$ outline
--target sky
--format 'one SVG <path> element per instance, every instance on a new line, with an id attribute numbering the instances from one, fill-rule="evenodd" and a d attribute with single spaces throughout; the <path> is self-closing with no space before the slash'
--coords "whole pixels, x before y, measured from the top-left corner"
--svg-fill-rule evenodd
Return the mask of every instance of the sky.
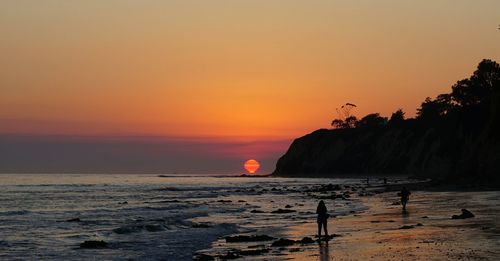
<path id="1" fill-rule="evenodd" d="M 448 91 L 456 81 L 468 77 L 483 58 L 500 61 L 500 0 L 466 0 L 409 1 L 391 0 L 370 1 L 270 0 L 261 1 L 207 0 L 152 1 L 109 0 L 105 1 L 5 0 L 0 2 L 0 166 L 0 172 L 118 172 L 243 173 L 243 162 L 252 157 L 262 162 L 261 173 L 271 172 L 277 159 L 283 154 L 294 139 L 320 128 L 328 128 L 339 107 L 348 101 L 358 106 L 353 112 L 358 118 L 375 111 L 387 116 L 401 107 L 410 118 L 423 100 Z"/>

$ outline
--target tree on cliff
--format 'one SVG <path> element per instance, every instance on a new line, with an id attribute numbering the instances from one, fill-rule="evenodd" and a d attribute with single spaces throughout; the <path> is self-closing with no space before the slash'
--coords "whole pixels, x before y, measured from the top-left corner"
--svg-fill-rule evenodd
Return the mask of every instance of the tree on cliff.
<path id="1" fill-rule="evenodd" d="M 480 62 L 476 70 L 470 78 L 458 81 L 452 88 L 451 98 L 456 105 L 460 107 L 468 107 L 478 105 L 485 102 L 489 102 L 492 93 L 495 88 L 500 88 L 500 68 L 499 64 L 491 60 L 486 59 Z"/>
<path id="2" fill-rule="evenodd" d="M 396 112 L 392 113 L 392 114 L 388 122 L 389 125 L 394 126 L 398 126 L 402 124 L 405 120 L 405 114 L 402 109 L 398 109 Z"/>
<path id="3" fill-rule="evenodd" d="M 355 116 L 351 114 L 352 109 L 353 109 L 358 106 L 354 104 L 350 103 L 347 103 L 336 109 L 338 116 L 339 117 L 335 119 L 331 122 L 331 126 L 332 126 L 337 129 L 342 129 L 355 128 L 358 120 Z"/>
<path id="4" fill-rule="evenodd" d="M 423 122 L 431 124 L 439 122 L 448 115 L 453 114 L 471 112 L 478 107 L 480 113 L 487 113 L 490 105 L 494 90 L 500 88 L 500 68 L 499 64 L 491 60 L 486 59 L 480 62 L 476 70 L 470 78 L 461 80 L 452 86 L 452 92 L 448 94 L 440 94 L 434 100 L 428 97 L 417 110 L 417 118 Z"/>
<path id="5" fill-rule="evenodd" d="M 386 117 L 381 117 L 379 113 L 373 113 L 367 115 L 357 122 L 356 127 L 359 128 L 370 128 L 370 129 L 382 127 L 386 125 L 388 121 Z"/>
<path id="6" fill-rule="evenodd" d="M 421 107 L 417 109 L 417 118 L 425 122 L 434 123 L 438 121 L 442 117 L 448 113 L 452 108 L 451 100 L 449 94 L 440 94 L 437 98 L 433 100 L 428 96 L 421 105 Z"/>

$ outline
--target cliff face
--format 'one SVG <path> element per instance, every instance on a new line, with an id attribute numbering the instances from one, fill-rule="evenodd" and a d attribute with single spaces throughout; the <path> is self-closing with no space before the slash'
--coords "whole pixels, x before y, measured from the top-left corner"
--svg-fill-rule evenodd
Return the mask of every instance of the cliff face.
<path id="1" fill-rule="evenodd" d="M 461 182 L 494 183 L 499 184 L 500 168 L 500 149 L 497 114 L 493 113 L 492 117 L 471 117 L 467 119 L 455 119 L 451 121 L 439 123 L 432 127 L 422 127 L 416 120 L 407 120 L 403 125 L 395 127 L 388 126 L 371 129 L 359 128 L 351 129 L 319 130 L 295 140 L 286 153 L 278 161 L 274 175 L 283 176 L 314 176 L 355 175 L 359 174 L 368 175 L 379 175 L 402 174 Z"/>
<path id="2" fill-rule="evenodd" d="M 427 98 L 419 107 L 416 119 L 404 120 L 404 114 L 401 110 L 393 114 L 389 122 L 378 114 L 370 114 L 358 121 L 354 116 L 343 119 L 336 119 L 331 123 L 339 129 L 330 130 L 322 129 L 295 140 L 285 155 L 278 160 L 274 175 L 288 176 L 329 175 L 346 175 L 363 174 L 376 175 L 403 174 L 443 180 L 452 183 L 483 184 L 500 186 L 500 65 L 494 61 L 485 59 L 479 63 L 478 67 L 469 78 L 461 80 L 452 86 L 450 93 L 438 95 L 435 99 Z"/>

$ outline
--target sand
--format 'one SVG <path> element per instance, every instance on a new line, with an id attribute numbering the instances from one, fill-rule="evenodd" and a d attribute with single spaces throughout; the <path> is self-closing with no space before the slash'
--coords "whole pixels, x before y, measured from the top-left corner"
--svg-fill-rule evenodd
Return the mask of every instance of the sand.
<path id="1" fill-rule="evenodd" d="M 398 200 L 395 192 L 389 192 L 361 198 L 370 209 L 358 214 L 334 218 L 329 220 L 329 232 L 341 235 L 326 243 L 316 244 L 283 249 L 283 259 L 294 260 L 500 260 L 500 192 L 440 192 L 414 191 L 408 205 L 408 213 L 403 215 L 400 205 L 394 205 Z M 299 226 L 292 227 L 288 232 L 288 238 L 297 239 L 315 234 L 317 226 L 313 221 Z M 452 220 L 451 215 L 461 213 L 460 208 L 465 208 L 476 214 L 474 218 L 459 220 Z M 411 226 L 407 229 L 400 229 L 404 226 Z M 275 259 L 270 256 L 263 259 Z"/>
<path id="2" fill-rule="evenodd" d="M 500 191 L 429 191 L 426 183 L 416 183 L 406 184 L 413 190 L 405 213 L 403 214 L 396 189 L 400 189 L 402 184 L 381 185 L 369 186 L 359 184 L 350 188 L 347 186 L 337 191 L 337 195 L 351 191 L 349 198 L 324 199 L 328 206 L 344 207 L 350 202 L 362 207 L 352 213 L 330 218 L 328 222 L 330 235 L 335 234 L 334 238 L 326 242 L 315 242 L 307 244 L 295 243 L 288 246 L 271 246 L 279 237 L 298 241 L 306 237 L 316 239 L 317 227 L 314 211 L 318 201 L 317 196 L 326 194 L 308 192 L 308 188 L 293 195 L 304 201 L 302 212 L 312 205 L 314 209 L 308 209 L 311 215 L 297 215 L 293 212 L 287 219 L 267 214 L 271 221 L 282 222 L 282 229 L 277 231 L 257 229 L 247 234 L 264 234 L 272 236 L 274 240 L 259 242 L 228 243 L 221 239 L 214 243 L 212 249 L 201 252 L 212 256 L 217 260 L 224 260 L 228 257 L 244 260 L 452 260 L 500 260 Z M 465 219 L 451 219 L 452 215 L 460 215 L 463 208 L 472 212 L 476 217 Z M 262 252 L 251 254 L 239 252 L 240 251 L 257 250 Z M 285 194 L 280 202 L 285 202 L 292 194 Z M 330 208 L 328 213 L 340 213 L 339 209 Z M 290 224 L 290 220 L 301 221 Z M 266 196 L 259 201 L 262 205 Z"/>

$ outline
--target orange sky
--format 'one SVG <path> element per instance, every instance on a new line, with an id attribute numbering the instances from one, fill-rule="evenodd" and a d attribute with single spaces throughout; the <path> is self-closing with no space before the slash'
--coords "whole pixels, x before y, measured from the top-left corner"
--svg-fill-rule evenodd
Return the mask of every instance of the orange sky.
<path id="1" fill-rule="evenodd" d="M 0 91 L 0 133 L 60 134 L 71 135 L 143 135 L 201 137 L 251 137 L 289 139 L 319 128 L 328 127 L 337 107 L 346 102 L 358 104 L 357 116 L 377 111 L 386 116 L 401 107 L 411 116 L 424 98 L 446 92 L 454 82 L 469 75 L 483 57 L 500 61 L 500 1 L 465 1 L 461 0 L 421 1 L 196 1 L 185 0 L 173 1 L 36 1 L 13 0 L 0 2 Z"/>

